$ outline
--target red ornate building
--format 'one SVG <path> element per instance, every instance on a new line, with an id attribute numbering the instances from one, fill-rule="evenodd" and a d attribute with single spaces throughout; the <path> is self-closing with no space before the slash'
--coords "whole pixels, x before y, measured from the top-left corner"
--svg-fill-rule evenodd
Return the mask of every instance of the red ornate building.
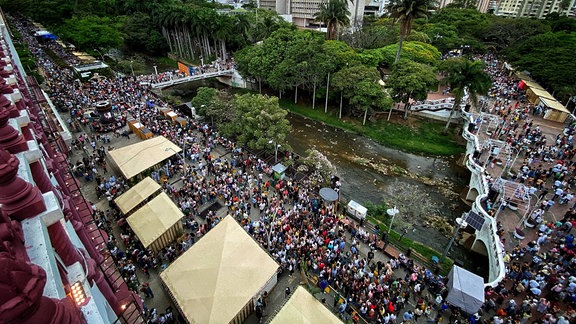
<path id="1" fill-rule="evenodd" d="M 69 170 L 67 158 L 69 140 L 71 136 L 47 97 L 33 78 L 26 76 L 12 43 L 4 18 L 0 16 L 0 323 L 136 323 L 141 322 L 139 297 L 130 291 L 124 282 L 106 248 L 105 234 L 100 232 L 93 220 L 91 207 L 82 196 L 78 183 Z"/>

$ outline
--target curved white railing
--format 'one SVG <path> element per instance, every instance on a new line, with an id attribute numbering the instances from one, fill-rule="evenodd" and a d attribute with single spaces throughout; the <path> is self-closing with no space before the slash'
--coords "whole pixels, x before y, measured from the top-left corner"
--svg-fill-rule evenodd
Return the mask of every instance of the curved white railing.
<path id="1" fill-rule="evenodd" d="M 489 190 L 488 180 L 486 176 L 486 171 L 483 166 L 473 159 L 471 154 L 467 151 L 466 165 L 469 170 L 481 178 L 480 188 L 478 188 L 479 194 L 472 206 L 472 210 L 481 215 L 487 220 L 481 230 L 476 233 L 477 238 L 483 241 L 487 247 L 489 266 L 489 282 L 485 283 L 485 286 L 495 287 L 505 278 L 505 266 L 503 258 L 504 254 L 504 249 L 497 232 L 497 226 L 495 218 L 490 216 L 486 210 L 482 207 L 482 201 L 487 197 Z M 481 148 L 479 143 L 478 136 L 468 131 L 468 127 L 472 122 L 472 114 L 465 112 L 462 108 L 462 112 L 464 120 L 464 128 L 462 136 L 470 143 L 474 145 L 475 150 L 480 150 Z M 470 181 L 472 182 L 472 176 Z"/>

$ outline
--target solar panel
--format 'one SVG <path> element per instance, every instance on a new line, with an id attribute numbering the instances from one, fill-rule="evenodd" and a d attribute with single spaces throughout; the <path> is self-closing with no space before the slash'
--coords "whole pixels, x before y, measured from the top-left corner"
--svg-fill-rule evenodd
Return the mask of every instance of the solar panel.
<path id="1" fill-rule="evenodd" d="M 476 213 L 472 211 L 470 211 L 465 219 L 466 222 L 476 230 L 481 230 L 484 224 L 485 220 L 483 216 Z"/>

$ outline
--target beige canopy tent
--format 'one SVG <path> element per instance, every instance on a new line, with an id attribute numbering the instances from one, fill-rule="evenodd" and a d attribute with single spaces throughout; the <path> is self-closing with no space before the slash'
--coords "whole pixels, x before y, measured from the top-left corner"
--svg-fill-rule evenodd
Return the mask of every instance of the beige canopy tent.
<path id="1" fill-rule="evenodd" d="M 303 287 L 299 286 L 294 292 L 290 298 L 282 308 L 272 320 L 270 324 L 298 323 L 302 324 L 331 323 L 343 323 L 337 317 Z"/>
<path id="2" fill-rule="evenodd" d="M 567 119 L 571 112 L 563 105 L 559 102 L 553 99 L 541 98 L 541 104 L 549 108 L 544 115 L 544 119 L 551 120 L 559 122 L 563 122 Z"/>
<path id="3" fill-rule="evenodd" d="M 526 93 L 530 102 L 534 104 L 539 104 L 542 98 L 555 100 L 553 96 L 547 91 L 541 88 L 533 87 L 529 87 L 526 91 Z"/>
<path id="4" fill-rule="evenodd" d="M 123 215 L 127 216 L 134 208 L 161 189 L 160 185 L 150 177 L 147 177 L 144 179 L 117 198 L 115 199 L 115 203 L 123 214 Z"/>
<path id="5" fill-rule="evenodd" d="M 253 311 L 253 298 L 265 289 L 270 289 L 270 282 L 276 283 L 277 264 L 231 216 L 227 216 L 165 270 L 160 275 L 175 303 L 180 309 L 183 316 L 191 323 L 198 323 L 205 324 L 240 323 Z"/>
<path id="6" fill-rule="evenodd" d="M 158 136 L 145 141 L 139 142 L 135 144 L 112 150 L 108 152 L 112 166 L 117 168 L 126 179 L 130 179 L 161 162 L 182 151 L 182 149 L 169 140 L 162 136 Z"/>
<path id="7" fill-rule="evenodd" d="M 145 248 L 149 248 L 156 252 L 167 246 L 182 234 L 183 228 L 181 220 L 184 215 L 165 192 L 161 193 L 126 219 L 131 228 Z"/>

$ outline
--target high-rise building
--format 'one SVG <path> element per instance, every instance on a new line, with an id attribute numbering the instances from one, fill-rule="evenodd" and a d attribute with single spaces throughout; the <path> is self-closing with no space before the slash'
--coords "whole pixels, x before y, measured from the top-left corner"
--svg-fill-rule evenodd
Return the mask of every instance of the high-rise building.
<path id="1" fill-rule="evenodd" d="M 319 11 L 319 7 L 322 2 L 328 0 L 259 0 L 258 3 L 259 7 L 263 9 L 273 10 L 283 17 L 287 20 L 293 22 L 296 26 L 308 28 L 309 27 L 318 27 L 322 24 L 314 20 L 314 14 Z M 353 27 L 361 26 L 364 14 L 364 6 L 371 0 L 353 1 L 348 0 L 348 8 L 350 12 L 350 22 Z"/>
<path id="2" fill-rule="evenodd" d="M 496 5 L 495 0 L 476 0 L 475 4 L 475 8 L 482 13 L 486 13 L 491 9 L 495 8 Z M 438 9 L 439 9 L 443 8 L 452 3 L 456 1 L 452 0 L 440 0 L 438 3 Z M 471 5 L 473 4 L 475 3 L 471 3 Z"/>
<path id="3" fill-rule="evenodd" d="M 556 12 L 562 15 L 571 15 L 573 9 L 575 5 L 574 1 L 573 3 L 565 9 L 561 9 L 562 0 L 500 0 L 496 8 L 495 13 L 496 15 L 519 18 L 520 17 L 536 18 L 541 19 L 545 18 L 548 14 Z"/>
<path id="4" fill-rule="evenodd" d="M 0 11 L 0 323 L 113 323 L 119 320 L 123 323 L 143 323 L 140 313 L 141 299 L 129 290 L 107 250 L 107 243 L 93 218 L 91 206 L 83 197 L 77 181 L 71 174 L 67 158 L 71 136 L 66 124 L 58 115 L 49 99 L 33 77 L 26 75 L 12 41 L 5 18 Z"/>

